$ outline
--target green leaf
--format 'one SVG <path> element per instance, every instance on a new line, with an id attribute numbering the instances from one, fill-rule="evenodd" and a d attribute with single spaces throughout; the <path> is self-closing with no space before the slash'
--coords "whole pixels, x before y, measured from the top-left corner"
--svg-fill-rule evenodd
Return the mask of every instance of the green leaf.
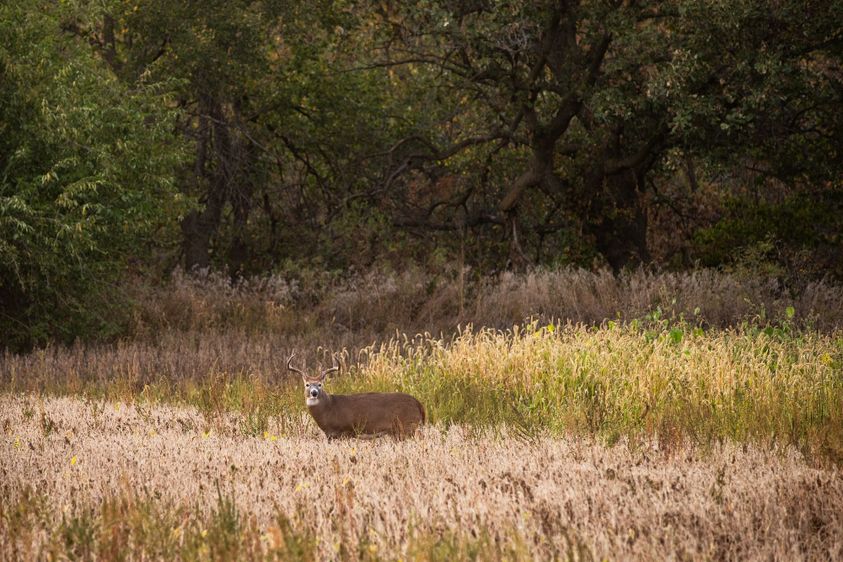
<path id="1" fill-rule="evenodd" d="M 681 343 L 684 335 L 682 329 L 675 328 L 670 330 L 669 334 L 670 340 L 671 338 L 672 343 L 677 344 Z"/>

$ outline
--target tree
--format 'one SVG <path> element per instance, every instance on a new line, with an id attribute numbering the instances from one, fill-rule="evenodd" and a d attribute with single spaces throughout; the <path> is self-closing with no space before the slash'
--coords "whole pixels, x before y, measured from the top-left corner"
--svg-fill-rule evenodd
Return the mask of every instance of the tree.
<path id="1" fill-rule="evenodd" d="M 59 28 L 60 10 L 51 2 L 6 2 L 0 9 L 0 222 L 0 311 L 4 344 L 19 348 L 55 338 L 67 341 L 79 336 L 111 334 L 119 329 L 113 312 L 120 305 L 111 293 L 131 259 L 141 259 L 153 236 L 166 237 L 175 216 L 187 206 L 175 189 L 174 174 L 182 159 L 182 145 L 171 135 L 176 119 L 175 103 L 166 83 L 139 82 L 131 90 L 115 80 L 83 44 L 66 40 Z"/>
<path id="2" fill-rule="evenodd" d="M 814 182 L 834 177 L 836 167 L 822 164 L 839 159 L 840 69 L 840 8 L 831 3 L 812 4 L 808 10 L 799 2 L 769 3 L 752 0 L 726 4 L 679 0 L 670 2 L 430 2 L 408 5 L 386 4 L 382 11 L 381 62 L 385 66 L 427 65 L 436 69 L 439 86 L 455 92 L 451 100 L 457 108 L 446 127 L 420 131 L 404 144 L 403 173 L 428 167 L 448 168 L 458 154 L 473 153 L 474 181 L 464 181 L 464 188 L 430 203 L 425 211 L 406 222 L 424 228 L 459 228 L 463 225 L 507 225 L 513 256 L 526 260 L 522 244 L 532 236 L 538 258 L 546 233 L 568 231 L 590 240 L 596 250 L 615 268 L 648 261 L 646 195 L 655 176 L 673 172 L 676 159 L 781 162 L 782 146 L 798 147 L 808 158 L 787 157 L 789 177 L 814 170 Z M 500 177 L 498 186 L 482 181 L 490 176 Z M 447 210 L 465 217 L 457 220 L 442 215 Z M 515 165 L 502 156 L 503 151 L 514 155 Z M 503 161 L 511 168 L 494 170 Z"/>
<path id="3" fill-rule="evenodd" d="M 367 154 L 383 151 L 380 139 L 391 134 L 378 119 L 385 107 L 383 76 L 373 72 L 338 72 L 361 46 L 353 30 L 365 17 L 343 2 L 263 2 L 248 0 L 174 4 L 160 0 L 139 0 L 133 3 L 113 2 L 73 11 L 66 17 L 65 28 L 88 41 L 121 81 L 130 85 L 141 79 L 177 79 L 180 85 L 177 98 L 184 117 L 179 129 L 193 148 L 193 156 L 180 175 L 179 186 L 185 194 L 198 200 L 199 205 L 182 219 L 182 262 L 187 269 L 223 267 L 234 275 L 266 268 L 288 257 L 293 249 L 304 250 L 325 239 L 325 228 L 340 227 L 372 189 L 374 172 Z"/>

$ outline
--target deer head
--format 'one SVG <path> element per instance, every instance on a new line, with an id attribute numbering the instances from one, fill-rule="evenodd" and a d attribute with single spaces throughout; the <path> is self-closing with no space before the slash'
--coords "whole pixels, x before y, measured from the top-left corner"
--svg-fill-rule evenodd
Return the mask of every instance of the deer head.
<path id="1" fill-rule="evenodd" d="M 338 371 L 339 367 L 334 358 L 332 367 L 326 370 L 322 371 L 320 375 L 316 377 L 310 377 L 300 370 L 295 368 L 291 364 L 295 354 L 293 353 L 288 360 L 287 365 L 288 370 L 297 373 L 301 376 L 305 386 L 306 405 L 311 406 L 315 406 L 319 405 L 321 401 L 326 399 L 327 393 L 323 388 L 323 384 L 328 374 Z"/>

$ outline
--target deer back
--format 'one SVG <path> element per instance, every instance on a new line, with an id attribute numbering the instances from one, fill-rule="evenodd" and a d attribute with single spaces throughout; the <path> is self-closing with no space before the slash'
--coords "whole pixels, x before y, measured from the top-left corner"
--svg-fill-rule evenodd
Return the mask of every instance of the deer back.
<path id="1" fill-rule="evenodd" d="M 413 434 L 426 418 L 424 408 L 418 400 L 408 394 L 400 393 L 363 393 L 348 395 L 331 395 L 329 401 L 309 408 L 310 412 L 319 426 L 330 438 L 346 436 L 373 436 L 389 434 L 398 437 L 404 437 Z"/>

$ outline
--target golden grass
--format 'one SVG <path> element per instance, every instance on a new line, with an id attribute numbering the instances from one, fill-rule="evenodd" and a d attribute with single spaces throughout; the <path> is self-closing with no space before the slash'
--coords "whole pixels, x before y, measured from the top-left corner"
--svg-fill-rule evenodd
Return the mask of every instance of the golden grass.
<path id="1" fill-rule="evenodd" d="M 532 324 L 505 332 L 488 329 L 466 330 L 447 341 L 430 335 L 404 336 L 356 350 L 338 350 L 344 374 L 328 383 L 334 392 L 403 390 L 419 397 L 433 421 L 485 427 L 507 424 L 527 434 L 545 430 L 555 434 L 589 434 L 607 439 L 656 437 L 664 442 L 689 439 L 698 445 L 728 439 L 744 442 L 790 444 L 819 457 L 843 461 L 843 339 L 842 335 L 749 328 L 706 332 L 688 325 L 625 325 L 610 323 L 602 328 Z M 0 387 L 11 392 L 79 393 L 127 401 L 188 403 L 208 412 L 236 410 L 245 413 L 255 434 L 264 431 L 267 417 L 295 418 L 302 410 L 300 380 L 285 371 L 285 360 L 296 347 L 296 339 L 235 333 L 225 334 L 171 334 L 154 345 L 140 341 L 101 347 L 50 348 L 27 356 L 6 356 L 0 367 Z"/>
<path id="2" fill-rule="evenodd" d="M 843 556 L 843 315 L 842 289 L 817 283 L 792 296 L 774 282 L 703 272 L 654 275 L 639 271 L 621 276 L 562 270 L 478 280 L 461 296 L 446 276 L 372 274 L 345 281 L 320 277 L 291 282 L 270 278 L 233 286 L 219 276 L 199 281 L 177 276 L 169 286 L 140 294 L 130 339 L 99 345 L 52 346 L 23 355 L 0 356 L 0 555 L 7 559 L 370 560 L 541 559 L 834 559 Z M 293 350 L 312 368 L 337 353 L 343 373 L 328 383 L 333 392 L 401 390 L 418 396 L 433 423 L 414 440 L 327 443 L 305 412 L 300 380 L 285 371 L 285 361 Z M 479 328 L 456 326 L 472 319 Z"/>
<path id="3" fill-rule="evenodd" d="M 77 558 L 118 559 L 396 559 L 443 560 L 473 557 L 481 559 L 754 559 L 823 560 L 843 557 L 843 476 L 837 468 L 811 468 L 796 450 L 723 444 L 703 453 L 689 444 L 666 450 L 654 442 L 607 447 L 587 438 L 515 437 L 504 428 L 497 433 L 471 431 L 461 426 L 428 427 L 416 440 L 326 443 L 311 422 L 270 419 L 265 434 L 251 436 L 241 414 L 209 416 L 198 409 L 28 395 L 0 397 L 3 432 L 0 441 L 0 550 L 7 559 Z"/>
<path id="4" fill-rule="evenodd" d="M 401 388 L 427 397 L 433 419 L 488 424 L 498 420 L 560 432 L 596 433 L 608 436 L 677 433 L 705 441 L 722 438 L 741 440 L 766 439 L 819 448 L 843 460 L 843 340 L 839 335 L 767 333 L 755 330 L 731 330 L 706 333 L 687 327 L 654 331 L 632 326 L 612 325 L 603 329 L 535 324 L 505 332 L 489 330 L 465 331 L 446 345 L 434 338 L 393 340 L 371 355 L 360 386 L 387 388 L 399 381 Z"/>

